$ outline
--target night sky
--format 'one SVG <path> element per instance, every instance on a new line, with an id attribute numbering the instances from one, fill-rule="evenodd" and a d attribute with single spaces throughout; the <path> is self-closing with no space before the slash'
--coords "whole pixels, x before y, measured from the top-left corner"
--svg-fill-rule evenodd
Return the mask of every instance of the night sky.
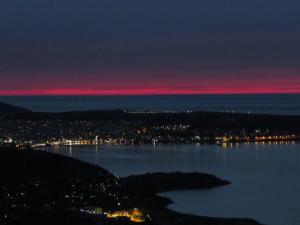
<path id="1" fill-rule="evenodd" d="M 300 0 L 206 0 L 153 0 L 149 1 L 135 0 L 2 0 L 0 6 L 0 95 L 33 94 L 183 94 L 208 93 L 300 93 Z"/>

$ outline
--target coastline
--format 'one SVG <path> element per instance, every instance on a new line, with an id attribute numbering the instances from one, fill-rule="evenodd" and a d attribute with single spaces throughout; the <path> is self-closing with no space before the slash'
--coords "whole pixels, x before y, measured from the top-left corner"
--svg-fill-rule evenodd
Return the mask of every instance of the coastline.
<path id="1" fill-rule="evenodd" d="M 136 146 L 134 147 L 143 146 L 164 146 L 173 145 L 184 146 L 188 145 L 203 146 L 207 145 L 211 146 L 220 146 L 225 148 L 240 144 L 256 144 L 260 145 L 271 144 L 277 144 L 288 145 L 293 144 L 300 143 L 300 137 L 296 139 L 288 141 L 245 141 L 236 142 L 238 141 L 230 142 L 167 142 L 155 144 L 151 143 L 139 143 L 127 144 L 119 143 L 121 144 L 112 143 L 90 144 L 73 144 L 75 145 L 69 144 L 53 145 L 41 144 L 37 144 L 29 146 L 33 149 L 38 150 L 43 150 L 46 148 L 54 148 L 52 149 L 64 147 L 65 148 L 70 147 L 68 148 L 77 147 L 98 147 L 100 148 L 104 146 Z M 16 146 L 21 149 L 27 145 L 23 145 L 21 144 Z"/>
<path id="2" fill-rule="evenodd" d="M 4 128 L 0 134 L 0 143 L 14 143 L 20 146 L 25 145 L 30 145 L 31 147 L 56 146 L 92 145 L 109 144 L 115 145 L 164 144 L 213 144 L 224 145 L 234 143 L 264 143 L 277 142 L 281 143 L 299 141 L 300 139 L 300 130 L 297 125 L 300 121 L 300 116 L 288 116 L 262 115 L 231 113 L 197 112 L 175 113 L 156 112 L 152 113 L 142 112 L 132 113 L 125 110 L 108 110 L 104 111 L 89 111 L 57 113 L 33 113 L 35 112 L 0 115 L 0 123 Z M 16 127 L 21 128 L 19 133 L 14 132 Z"/>
<path id="3" fill-rule="evenodd" d="M 5 209 L 7 214 L 10 219 L 24 222 L 29 225 L 33 220 L 25 215 L 33 214 L 42 219 L 44 216 L 57 215 L 45 224 L 52 223 L 69 218 L 70 223 L 77 220 L 79 215 L 82 221 L 86 221 L 86 225 L 95 223 L 88 223 L 87 221 L 106 221 L 105 224 L 134 224 L 124 219 L 124 215 L 128 215 L 130 209 L 139 209 L 147 215 L 149 215 L 149 219 L 143 220 L 145 224 L 154 225 L 180 225 L 184 224 L 195 225 L 208 225 L 212 224 L 225 225 L 261 225 L 253 219 L 214 218 L 190 215 L 176 212 L 166 208 L 172 202 L 170 199 L 158 196 L 159 192 L 168 190 L 199 189 L 215 188 L 221 186 L 230 184 L 230 182 L 221 179 L 212 175 L 201 173 L 183 173 L 179 172 L 169 173 L 156 173 L 132 176 L 124 178 L 117 178 L 103 168 L 73 158 L 46 152 L 33 150 L 19 151 L 12 149 L 1 149 L 0 159 L 6 169 L 2 171 L 3 176 L 7 182 L 1 188 L 5 204 Z M 96 199 L 107 198 L 106 202 L 90 200 L 93 204 L 100 204 L 97 209 L 101 209 L 100 213 L 86 214 L 84 200 L 80 200 L 75 196 L 77 203 L 71 207 L 70 196 L 62 194 L 58 199 L 51 199 L 59 202 L 59 208 L 52 206 L 50 207 L 46 199 L 36 196 L 36 193 L 47 191 L 49 194 L 57 192 L 54 190 L 77 190 L 75 194 L 80 196 L 84 194 L 89 190 L 91 195 L 95 195 Z M 28 195 L 23 195 L 22 199 L 25 201 L 33 202 L 26 206 L 22 204 L 10 211 L 14 207 L 15 203 L 7 200 L 5 196 L 10 189 L 18 188 L 18 191 L 14 194 L 17 196 L 21 193 L 29 193 L 33 186 L 37 190 Z M 44 207 L 48 209 L 43 211 L 41 207 L 36 208 L 35 204 L 41 204 L 40 200 L 46 201 Z M 4 176 L 7 169 L 16 175 L 13 178 L 9 176 Z M 99 187 L 103 187 L 101 192 L 96 194 Z M 54 170 L 50 165 L 60 166 Z M 85 188 L 93 186 L 96 188 L 91 190 Z M 107 215 L 113 215 L 113 219 L 108 218 Z M 37 171 L 42 166 L 43 172 Z M 15 198 L 11 192 L 8 192 L 11 197 Z M 118 203 L 121 199 L 122 209 Z M 78 189 L 73 189 L 78 185 Z M 116 210 L 126 210 L 124 211 L 114 211 Z M 22 163 L 25 159 L 26 164 Z M 65 172 L 57 173 L 62 170 Z"/>

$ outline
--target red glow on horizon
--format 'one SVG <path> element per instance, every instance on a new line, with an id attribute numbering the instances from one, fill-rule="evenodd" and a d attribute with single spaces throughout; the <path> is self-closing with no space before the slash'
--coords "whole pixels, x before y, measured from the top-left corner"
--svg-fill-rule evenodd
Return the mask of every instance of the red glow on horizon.
<path id="1" fill-rule="evenodd" d="M 5 96 L 9 96 L 28 95 L 26 96 L 35 95 L 42 95 L 51 96 L 60 95 L 64 96 L 73 95 L 94 95 L 105 96 L 138 95 L 174 95 L 213 94 L 300 94 L 300 89 L 295 89 L 291 90 L 276 88 L 268 87 L 270 88 L 240 88 L 236 89 L 216 88 L 211 89 L 207 90 L 186 89 L 166 88 L 139 89 L 124 89 L 100 90 L 78 89 L 57 89 L 35 90 L 0 90 L 0 95 Z"/>
<path id="2" fill-rule="evenodd" d="M 279 69 L 275 70 L 257 70 L 233 72 L 226 72 L 218 74 L 211 73 L 211 74 L 200 76 L 192 74 L 188 74 L 182 75 L 177 72 L 172 74 L 146 73 L 132 75 L 112 73 L 103 78 L 99 75 L 90 75 L 86 74 L 73 77 L 69 74 L 61 74 L 61 76 L 52 77 L 51 75 L 42 75 L 34 77 L 21 76 L 17 77 L 8 77 L 5 79 L 1 79 L 0 88 L 0 95 L 4 96 L 31 95 L 93 95 L 101 95 L 105 96 L 114 95 L 181 95 L 204 94 L 293 94 L 300 93 L 300 69 L 290 69 L 282 70 Z"/>

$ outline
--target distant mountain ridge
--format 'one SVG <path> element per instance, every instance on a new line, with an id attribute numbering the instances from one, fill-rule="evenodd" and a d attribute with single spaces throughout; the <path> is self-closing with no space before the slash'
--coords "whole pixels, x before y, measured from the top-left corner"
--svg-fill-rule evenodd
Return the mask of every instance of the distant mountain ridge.
<path id="1" fill-rule="evenodd" d="M 30 110 L 20 107 L 12 105 L 2 102 L 0 102 L 0 114 L 4 114 L 19 113 L 27 113 L 31 112 Z"/>

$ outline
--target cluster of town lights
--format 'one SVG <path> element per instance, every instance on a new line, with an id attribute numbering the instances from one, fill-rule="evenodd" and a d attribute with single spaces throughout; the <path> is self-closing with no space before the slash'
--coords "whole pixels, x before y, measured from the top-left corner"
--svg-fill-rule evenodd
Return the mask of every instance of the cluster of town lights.
<path id="1" fill-rule="evenodd" d="M 131 221 L 137 223 L 141 223 L 145 222 L 145 218 L 144 214 L 138 209 L 136 208 L 132 210 L 125 210 L 112 212 L 108 212 L 106 213 L 106 217 L 111 219 L 114 218 L 118 218 L 123 217 L 127 218 Z"/>

